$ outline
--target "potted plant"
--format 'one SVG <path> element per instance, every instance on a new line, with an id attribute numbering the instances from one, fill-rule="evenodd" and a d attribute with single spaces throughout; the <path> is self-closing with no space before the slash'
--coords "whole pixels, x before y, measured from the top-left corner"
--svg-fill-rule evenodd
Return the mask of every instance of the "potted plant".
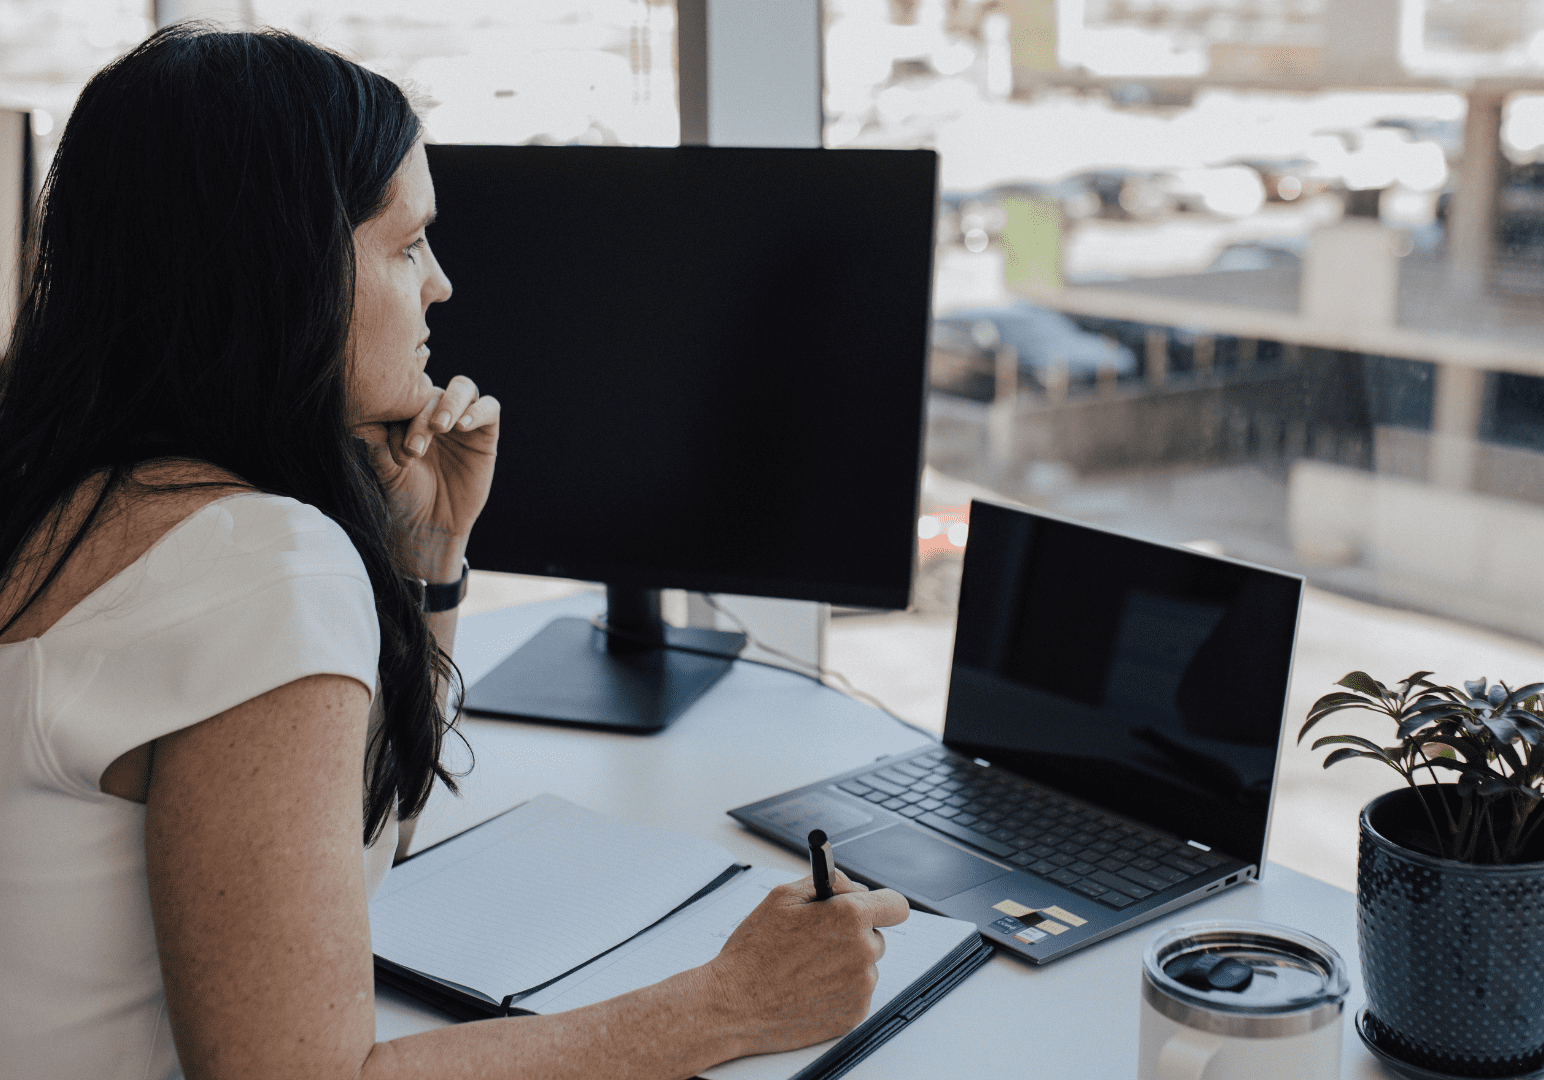
<path id="1" fill-rule="evenodd" d="M 1360 814 L 1357 902 L 1359 948 L 1367 998 L 1362 1034 L 1377 1051 L 1417 1069 L 1454 1077 L 1517 1077 L 1544 1069 L 1544 753 L 1544 682 L 1514 688 L 1480 679 L 1456 688 L 1427 681 L 1432 672 L 1419 671 L 1390 688 L 1357 670 L 1338 682 L 1344 689 L 1316 701 L 1297 740 L 1330 714 L 1359 709 L 1387 715 L 1396 727 L 1395 744 L 1386 746 L 1352 734 L 1317 738 L 1312 749 L 1336 745 L 1323 767 L 1355 758 L 1377 759 L 1402 775 L 1407 785 L 1372 800 Z"/>

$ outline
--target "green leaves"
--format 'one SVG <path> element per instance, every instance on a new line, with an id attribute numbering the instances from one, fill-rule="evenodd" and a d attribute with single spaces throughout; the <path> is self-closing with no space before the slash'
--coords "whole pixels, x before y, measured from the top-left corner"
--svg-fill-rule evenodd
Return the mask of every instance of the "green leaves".
<path id="1" fill-rule="evenodd" d="M 1358 735 L 1334 735 L 1317 738 L 1310 749 L 1336 747 L 1323 761 L 1324 768 L 1355 758 L 1375 759 L 1398 771 L 1410 786 L 1438 797 L 1422 801 L 1438 850 L 1468 862 L 1515 862 L 1522 858 L 1544 814 L 1544 682 L 1531 683 L 1513 690 L 1504 683 L 1491 684 L 1484 678 L 1463 683 L 1463 690 L 1428 682 L 1431 671 L 1417 671 L 1391 688 L 1361 671 L 1350 672 L 1336 684 L 1347 689 L 1326 694 L 1314 703 L 1298 736 L 1299 743 L 1322 718 L 1346 710 L 1365 710 L 1386 715 L 1395 723 L 1398 745 L 1385 747 Z M 1421 771 L 1428 785 L 1437 784 L 1440 775 L 1452 776 L 1455 783 L 1435 788 L 1416 784 Z"/>
<path id="2" fill-rule="evenodd" d="M 1338 681 L 1337 685 L 1344 686 L 1363 694 L 1376 698 L 1380 698 L 1387 692 L 1385 687 L 1364 672 L 1358 671 L 1353 671 Z"/>

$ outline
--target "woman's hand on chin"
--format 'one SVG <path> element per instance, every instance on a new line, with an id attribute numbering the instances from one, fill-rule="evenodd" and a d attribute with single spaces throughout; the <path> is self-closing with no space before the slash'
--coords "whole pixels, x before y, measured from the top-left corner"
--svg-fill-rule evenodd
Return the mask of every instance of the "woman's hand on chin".
<path id="1" fill-rule="evenodd" d="M 480 396 L 472 380 L 458 375 L 442 390 L 426 374 L 422 376 L 423 407 L 409 420 L 357 424 L 353 432 L 368 443 L 371 462 L 408 530 L 409 542 L 417 548 L 420 575 L 433 582 L 457 579 L 466 540 L 487 499 L 495 463 L 501 404 L 492 396 Z"/>

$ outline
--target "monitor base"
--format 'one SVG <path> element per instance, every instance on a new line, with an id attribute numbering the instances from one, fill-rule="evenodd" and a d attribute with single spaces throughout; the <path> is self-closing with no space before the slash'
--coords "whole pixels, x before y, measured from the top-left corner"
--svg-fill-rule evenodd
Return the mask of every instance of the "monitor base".
<path id="1" fill-rule="evenodd" d="M 646 734 L 665 729 L 729 669 L 746 640 L 743 634 L 696 628 L 663 627 L 666 648 L 618 640 L 584 618 L 556 618 L 465 693 L 464 708 L 468 713 L 510 719 Z M 720 654 L 714 657 L 678 650 L 682 647 Z"/>

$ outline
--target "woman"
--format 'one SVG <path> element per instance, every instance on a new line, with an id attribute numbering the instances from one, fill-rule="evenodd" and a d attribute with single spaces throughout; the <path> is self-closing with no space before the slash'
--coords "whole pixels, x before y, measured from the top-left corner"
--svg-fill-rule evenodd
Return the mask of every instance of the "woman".
<path id="1" fill-rule="evenodd" d="M 97 75 L 83 91 L 49 172 L 25 294 L 0 381 L 0 821 L 0 1075 L 7 1077 L 491 1077 L 684 1077 L 726 1058 L 800 1046 L 844 1032 L 864 1016 L 884 939 L 874 929 L 905 919 L 903 900 L 844 882 L 836 900 L 812 905 L 809 882 L 774 890 L 709 964 L 613 1001 L 558 1016 L 479 1022 L 375 1045 L 367 901 L 390 862 L 397 824 L 420 811 L 436 779 L 454 785 L 438 761 L 455 610 L 423 614 L 416 578 L 447 585 L 461 578 L 466 538 L 486 498 L 498 439 L 499 405 L 462 377 L 435 388 L 424 375 L 427 307 L 452 291 L 423 237 L 435 203 L 416 116 L 390 82 L 290 36 L 168 29 Z"/>

